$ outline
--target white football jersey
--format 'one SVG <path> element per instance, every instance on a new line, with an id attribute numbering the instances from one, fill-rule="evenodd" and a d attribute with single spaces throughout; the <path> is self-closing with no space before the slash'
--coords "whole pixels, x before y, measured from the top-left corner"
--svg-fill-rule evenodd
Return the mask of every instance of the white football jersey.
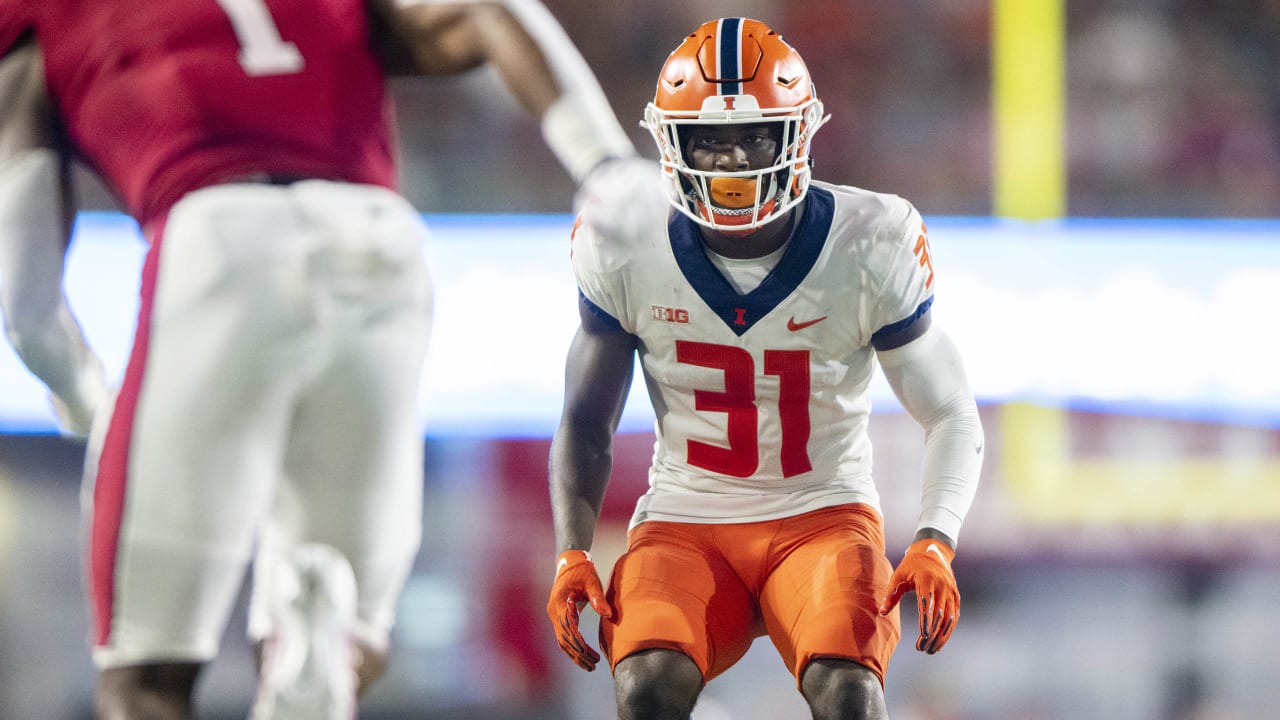
<path id="1" fill-rule="evenodd" d="M 875 366 L 872 338 L 877 331 L 904 327 L 930 307 L 933 275 L 922 218 L 909 202 L 899 197 L 815 181 L 786 251 L 758 288 L 740 295 L 707 258 L 695 223 L 675 212 L 667 224 L 621 240 L 602 236 L 581 225 L 576 232 L 571 256 L 581 294 L 638 339 L 638 356 L 656 416 L 657 441 L 646 494 L 639 499 L 631 526 L 647 520 L 711 523 L 757 521 L 789 516 L 836 504 L 861 501 L 879 510 L 879 497 L 871 477 L 872 451 L 867 431 L 870 403 L 868 388 Z"/>

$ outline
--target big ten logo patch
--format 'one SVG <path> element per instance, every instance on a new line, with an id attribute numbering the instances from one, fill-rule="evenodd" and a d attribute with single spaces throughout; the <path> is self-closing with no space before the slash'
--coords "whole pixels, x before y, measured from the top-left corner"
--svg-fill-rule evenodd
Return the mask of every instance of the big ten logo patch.
<path id="1" fill-rule="evenodd" d="M 927 268 L 928 274 L 925 284 L 925 288 L 930 288 L 934 278 L 934 272 L 932 264 L 929 245 L 927 237 L 927 230 L 922 222 L 921 231 L 918 237 L 913 251 L 918 260 L 920 267 Z"/>
<path id="2" fill-rule="evenodd" d="M 689 312 L 685 309 L 666 307 L 652 304 L 651 309 L 652 316 L 654 320 L 661 322 L 680 324 L 687 324 L 689 321 Z"/>

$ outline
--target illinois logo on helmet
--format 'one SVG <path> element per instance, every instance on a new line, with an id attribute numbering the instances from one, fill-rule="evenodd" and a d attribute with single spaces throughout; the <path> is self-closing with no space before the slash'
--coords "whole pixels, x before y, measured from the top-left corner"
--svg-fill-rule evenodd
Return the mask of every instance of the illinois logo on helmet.
<path id="1" fill-rule="evenodd" d="M 662 68 L 653 101 L 646 107 L 644 123 L 658 145 L 665 179 L 669 182 L 673 206 L 700 225 L 735 234 L 755 229 L 781 216 L 802 201 L 809 188 L 811 166 L 808 149 L 813 135 L 828 119 L 801 56 L 774 31 L 761 21 L 734 17 L 708 21 L 691 34 L 670 55 Z M 769 167 L 740 171 L 702 171 L 689 166 L 683 130 L 694 125 L 778 123 L 780 152 Z"/>

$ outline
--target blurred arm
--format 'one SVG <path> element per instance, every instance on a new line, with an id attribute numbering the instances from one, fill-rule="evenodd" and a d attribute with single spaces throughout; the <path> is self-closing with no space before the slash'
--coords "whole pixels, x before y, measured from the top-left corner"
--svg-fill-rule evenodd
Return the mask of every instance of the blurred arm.
<path id="1" fill-rule="evenodd" d="M 518 0 L 455 2 L 431 0 L 369 0 L 375 27 L 390 35 L 376 40 L 393 72 L 432 75 L 460 73 L 489 63 L 498 71 L 508 89 L 532 115 L 541 121 L 544 139 L 576 182 L 581 182 L 593 168 L 609 158 L 635 156 L 634 147 L 618 122 L 594 74 L 554 16 L 537 0 Z"/>
<path id="2" fill-rule="evenodd" d="M 0 313 L 4 317 L 7 336 L 23 363 L 47 386 L 63 429 L 74 435 L 87 435 L 94 414 L 106 397 L 106 383 L 101 363 L 88 345 L 63 293 L 62 281 L 65 253 L 70 237 L 73 215 L 68 179 L 68 161 L 60 146 L 44 86 L 42 58 L 34 42 L 26 42 L 0 58 Z"/>
<path id="3" fill-rule="evenodd" d="M 563 414 L 552 444 L 550 459 L 550 493 L 554 520 L 557 554 L 572 549 L 590 549 L 612 465 L 612 442 L 630 387 L 636 345 L 634 336 L 607 324 L 580 300 L 581 325 L 568 351 Z"/>

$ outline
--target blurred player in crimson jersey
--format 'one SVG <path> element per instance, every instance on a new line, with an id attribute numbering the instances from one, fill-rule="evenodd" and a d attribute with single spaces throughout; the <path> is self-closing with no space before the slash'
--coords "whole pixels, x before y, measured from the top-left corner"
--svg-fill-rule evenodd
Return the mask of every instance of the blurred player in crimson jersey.
<path id="1" fill-rule="evenodd" d="M 620 241 L 616 234 L 580 225 L 573 238 L 572 261 L 580 292 L 580 327 L 569 350 L 563 417 L 551 450 L 551 492 L 559 556 L 548 611 L 563 651 L 588 671 L 601 659 L 578 630 L 579 611 L 588 603 L 601 615 L 600 644 L 615 676 L 618 718 L 687 718 L 704 684 L 738 662 L 756 637 L 769 635 L 817 719 L 887 718 L 883 689 L 886 668 L 900 636 L 898 600 L 914 590 L 921 615 L 917 649 L 933 654 L 946 644 L 960 612 L 959 595 L 950 565 L 961 524 L 974 496 L 983 456 L 983 432 L 958 351 L 932 319 L 934 273 L 923 221 L 911 204 L 898 197 L 810 179 L 810 138 L 827 119 L 802 59 L 779 35 L 757 20 L 726 18 L 702 25 L 673 52 L 663 67 L 645 121 L 658 146 L 675 213 Z M 895 571 L 886 555 L 878 494 L 872 475 L 868 389 L 877 361 L 903 405 L 925 430 L 922 504 L 917 534 Z M 611 445 L 637 354 L 657 416 L 657 440 L 647 490 L 635 507 L 626 547 L 605 590 L 588 553 L 610 472 Z"/>
<path id="2" fill-rule="evenodd" d="M 33 131 L 5 146 L 0 168 L 32 167 L 43 189 L 55 188 L 67 156 L 96 170 L 148 239 L 135 341 L 120 388 L 91 433 L 85 492 L 88 578 L 100 718 L 190 718 L 194 687 L 201 669 L 214 655 L 251 557 L 256 569 L 249 630 L 264 652 L 255 718 L 326 720 L 354 716 L 354 694 L 383 672 L 396 603 L 421 539 L 422 438 L 415 405 L 431 321 L 431 284 L 420 250 L 426 230 L 417 212 L 395 191 L 396 163 L 386 76 L 455 74 L 489 62 L 541 126 L 548 144 L 580 185 L 579 208 L 603 227 L 623 216 L 614 187 L 626 187 L 633 207 L 637 182 L 663 203 L 657 165 L 637 158 L 589 69 L 551 14 L 536 0 L 452 3 L 408 0 L 0 0 L 0 37 L 28 72 L 0 93 L 22 99 L 4 119 L 30 121 Z M 18 207 L 43 202 L 34 182 L 20 177 Z M 43 206 L 15 220 L 25 229 L 55 215 Z"/>

